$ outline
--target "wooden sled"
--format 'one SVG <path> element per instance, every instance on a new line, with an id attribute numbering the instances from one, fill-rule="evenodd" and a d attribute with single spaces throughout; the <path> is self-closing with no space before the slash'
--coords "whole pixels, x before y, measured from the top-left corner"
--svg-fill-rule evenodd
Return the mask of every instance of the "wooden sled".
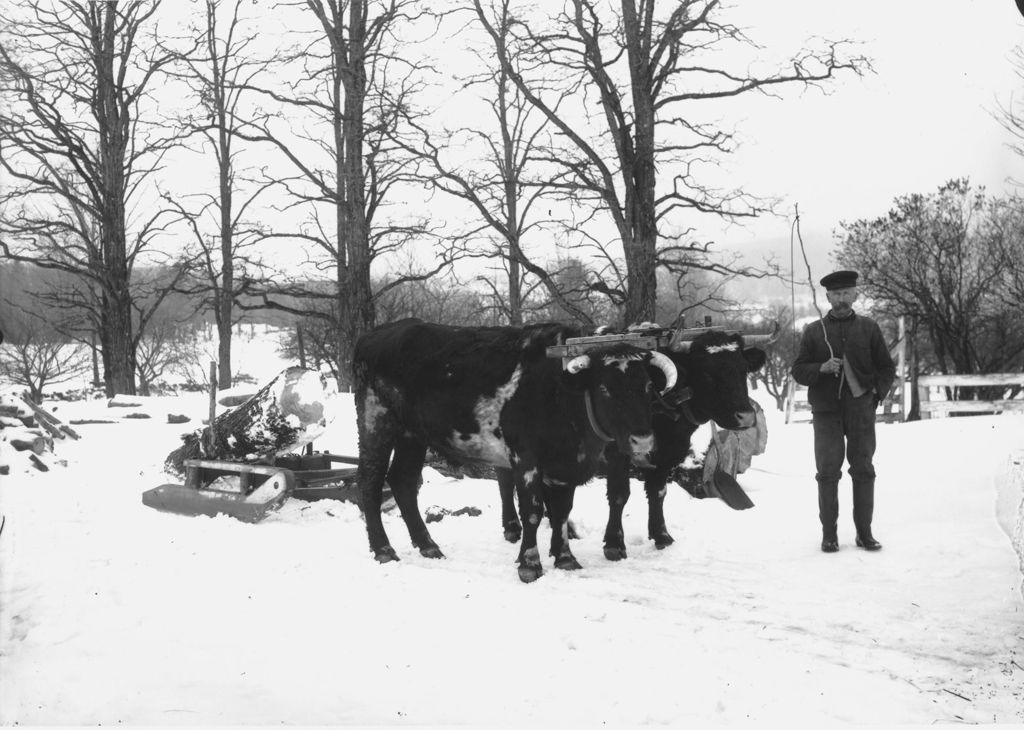
<path id="1" fill-rule="evenodd" d="M 185 484 L 165 484 L 143 492 L 142 503 L 157 510 L 189 516 L 214 516 L 223 514 L 248 523 L 259 523 L 270 513 L 277 510 L 291 497 L 309 501 L 329 499 L 358 503 L 358 491 L 355 479 L 357 459 L 327 453 L 293 454 L 275 459 L 273 464 L 250 464 L 219 460 L 187 459 L 184 463 L 186 474 Z M 334 461 L 354 465 L 344 468 L 331 468 Z"/>

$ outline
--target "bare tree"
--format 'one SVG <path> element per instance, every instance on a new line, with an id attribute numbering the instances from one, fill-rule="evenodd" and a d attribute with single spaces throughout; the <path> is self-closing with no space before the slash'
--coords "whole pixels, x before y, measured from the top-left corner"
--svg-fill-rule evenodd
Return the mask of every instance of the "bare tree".
<path id="1" fill-rule="evenodd" d="M 609 252 L 605 279 L 597 284 L 610 298 L 623 304 L 625 322 L 649 321 L 655 315 L 657 266 L 691 268 L 708 253 L 707 244 L 692 240 L 692 225 L 677 227 L 683 232 L 668 236 L 669 222 L 698 214 L 734 219 L 755 216 L 766 208 L 741 190 L 718 190 L 702 180 L 702 166 L 734 148 L 734 135 L 698 111 L 698 104 L 749 94 L 771 94 L 782 85 L 820 86 L 844 70 L 860 74 L 869 67 L 865 58 L 843 56 L 843 42 L 827 42 L 818 50 L 802 50 L 777 69 L 759 72 L 749 55 L 730 69 L 716 52 L 726 48 L 756 48 L 738 28 L 719 19 L 720 0 L 623 0 L 611 3 L 594 0 L 566 0 L 552 18 L 538 19 L 522 11 L 514 26 L 516 51 L 547 80 L 542 85 L 511 62 L 512 53 L 500 57 L 504 71 L 524 96 L 544 114 L 565 145 L 547 160 L 563 172 L 562 191 L 579 205 L 587 201 L 610 216 L 622 248 L 624 270 L 617 267 L 618 256 Z M 501 34 L 485 8 L 485 0 L 473 0 L 479 20 L 499 48 Z M 577 103 L 571 108 L 563 102 L 568 90 Z M 559 89 L 549 88 L 553 77 L 563 81 Z M 593 241 L 607 251 L 604 241 Z"/>
<path id="2" fill-rule="evenodd" d="M 256 58 L 253 49 L 258 35 L 241 15 L 242 0 L 204 0 L 202 19 L 190 27 L 192 38 L 197 39 L 196 48 L 183 52 L 173 52 L 179 64 L 167 72 L 187 84 L 200 113 L 192 113 L 185 126 L 188 132 L 202 140 L 201 153 L 211 153 L 216 164 L 217 189 L 214 193 L 200 192 L 183 195 L 177 192 L 163 194 L 167 203 L 177 210 L 186 223 L 197 251 L 198 284 L 188 286 L 187 293 L 200 297 L 200 305 L 213 313 L 218 339 L 218 388 L 226 389 L 232 386 L 231 333 L 236 320 L 235 301 L 248 289 L 250 277 L 246 272 L 259 270 L 262 264 L 246 254 L 264 233 L 261 228 L 245 221 L 245 217 L 269 183 L 244 187 L 238 168 L 239 151 L 236 147 L 236 133 L 243 124 L 243 89 L 267 69 L 268 62 Z"/>
<path id="3" fill-rule="evenodd" d="M 395 215 L 388 209 L 397 190 L 410 179 L 411 157 L 393 141 L 416 88 L 417 63 L 404 45 L 420 14 L 417 0 L 353 0 L 344 3 L 322 0 L 280 3 L 281 9 L 293 13 L 300 8 L 314 28 L 302 34 L 301 48 L 279 57 L 278 72 L 290 82 L 275 88 L 246 83 L 243 88 L 259 93 L 267 106 L 239 135 L 248 140 L 266 143 L 278 151 L 293 173 L 277 180 L 288 199 L 286 209 L 306 211 L 306 218 L 292 230 L 279 226 L 265 238 L 305 243 L 313 249 L 317 267 L 331 274 L 335 286 L 330 292 L 303 286 L 272 287 L 263 294 L 263 306 L 324 319 L 334 328 L 340 385 L 345 386 L 349 380 L 351 352 L 355 339 L 375 323 L 374 300 L 385 290 L 404 281 L 427 278 L 449 266 L 451 260 L 443 254 L 422 269 L 391 277 L 378 292 L 371 287 L 371 264 L 415 242 L 430 241 L 431 234 L 422 219 L 411 220 L 400 209 Z M 282 296 L 311 303 L 308 307 L 286 304 Z"/>
<path id="4" fill-rule="evenodd" d="M 1024 98 L 1020 95 L 1015 96 L 1011 94 L 1006 102 L 997 102 L 993 115 L 1003 128 L 1011 134 L 1013 140 L 1008 146 L 1014 154 L 1020 157 L 1024 157 Z M 1024 86 L 1024 46 L 1016 46 L 1012 52 L 1011 63 L 1018 81 Z M 1023 185 L 1024 181 L 1016 180 L 1016 185 Z"/>
<path id="5" fill-rule="evenodd" d="M 36 318 L 31 318 L 37 320 L 29 324 L 5 322 L 4 346 L 0 348 L 0 371 L 8 380 L 27 389 L 31 400 L 38 404 L 42 402 L 44 391 L 47 387 L 76 380 L 89 370 L 89 361 L 83 347 L 69 342 Z"/>
<path id="6" fill-rule="evenodd" d="M 512 0 L 494 0 L 484 9 L 495 35 L 487 37 L 483 46 L 468 49 L 475 61 L 473 74 L 460 76 L 460 93 L 480 92 L 487 114 L 473 117 L 472 127 L 464 124 L 435 136 L 422 123 L 410 118 L 406 121 L 423 135 L 405 148 L 426 162 L 425 177 L 436 190 L 467 203 L 475 222 L 454 237 L 456 242 L 465 241 L 469 255 L 497 260 L 504 275 L 502 285 L 485 275 L 477 280 L 490 288 L 495 305 L 509 324 L 520 325 L 524 322 L 524 303 L 530 290 L 541 288 L 566 316 L 592 326 L 587 310 L 577 307 L 572 298 L 558 288 L 559 272 L 549 270 L 528 253 L 527 239 L 547 233 L 546 220 L 539 213 L 547 186 L 544 175 L 556 174 L 549 165 L 539 165 L 547 151 L 548 121 L 512 82 L 507 67 L 520 68 L 521 57 L 517 48 L 511 46 L 514 21 Z M 466 2 L 464 9 L 474 10 L 472 3 Z M 482 246 L 472 246 L 480 238 Z"/>
<path id="7" fill-rule="evenodd" d="M 915 194 L 898 197 L 887 216 L 840 225 L 838 262 L 860 271 L 865 278 L 865 293 L 872 301 L 874 309 L 893 318 L 907 316 L 909 332 L 924 334 L 930 346 L 930 360 L 920 364 L 945 373 L 967 374 L 1017 371 L 1024 363 L 1024 306 L 1010 294 L 1014 273 L 1020 277 L 1022 260 L 1013 258 L 1011 240 L 1019 240 L 1024 233 L 1019 214 L 1009 219 L 1004 215 L 1015 207 L 993 200 L 964 179 L 951 181 L 931 195 Z M 918 351 L 910 353 L 915 360 L 925 353 Z"/>
<path id="8" fill-rule="evenodd" d="M 186 352 L 194 351 L 194 342 L 186 342 L 178 325 L 168 322 L 162 322 L 148 328 L 146 336 L 142 338 L 137 349 L 139 394 L 145 396 L 151 395 L 151 389 L 167 373 L 181 370 L 187 358 Z"/>
<path id="9" fill-rule="evenodd" d="M 132 288 L 132 271 L 141 252 L 161 228 L 162 210 L 132 222 L 128 210 L 173 139 L 158 134 L 141 119 L 140 110 L 155 74 L 169 61 L 169 57 L 152 54 L 142 35 L 160 3 L 140 0 L 93 2 L 86 0 L 24 0 L 0 20 L 0 92 L 8 106 L 0 119 L 1 165 L 12 183 L 0 193 L 0 250 L 11 259 L 75 274 L 83 280 L 79 301 L 88 306 L 99 336 L 107 394 L 135 392 L 135 347 L 142 327 Z"/>

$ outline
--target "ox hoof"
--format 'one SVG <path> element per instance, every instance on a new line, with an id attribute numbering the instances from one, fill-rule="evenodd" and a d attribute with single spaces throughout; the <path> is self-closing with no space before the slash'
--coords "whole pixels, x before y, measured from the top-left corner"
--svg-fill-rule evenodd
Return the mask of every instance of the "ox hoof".
<path id="1" fill-rule="evenodd" d="M 557 558 L 555 562 L 555 567 L 562 570 L 578 570 L 583 569 L 581 565 L 572 554 L 568 555 L 564 555 Z"/>
<path id="2" fill-rule="evenodd" d="M 512 528 L 511 526 L 507 526 L 504 530 L 504 538 L 507 542 L 515 544 L 519 542 L 522 536 L 522 532 L 521 527 Z"/>
<path id="3" fill-rule="evenodd" d="M 664 549 L 674 543 L 674 538 L 666 532 L 653 537 L 657 549 L 660 550 Z"/>
<path id="4" fill-rule="evenodd" d="M 619 561 L 627 558 L 627 553 L 625 547 L 604 546 L 604 552 L 605 558 L 610 561 Z"/>
<path id="5" fill-rule="evenodd" d="M 540 578 L 543 573 L 543 568 L 539 565 L 518 565 L 518 574 L 521 581 L 525 583 L 530 583 Z"/>
<path id="6" fill-rule="evenodd" d="M 419 548 L 420 553 L 423 557 L 436 559 L 445 557 L 441 550 L 435 544 L 430 546 L 422 547 Z"/>
<path id="7" fill-rule="evenodd" d="M 374 557 L 377 562 L 382 563 L 386 563 L 400 560 L 396 552 L 390 545 L 385 547 L 374 550 Z"/>

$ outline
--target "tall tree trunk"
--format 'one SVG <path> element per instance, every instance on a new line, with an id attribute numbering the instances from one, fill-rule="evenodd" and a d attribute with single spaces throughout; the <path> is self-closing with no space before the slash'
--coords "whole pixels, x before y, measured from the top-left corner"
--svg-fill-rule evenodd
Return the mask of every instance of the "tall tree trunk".
<path id="1" fill-rule="evenodd" d="M 103 334 L 108 397 L 117 394 L 135 394 L 135 361 L 131 295 L 129 290 L 131 269 L 128 263 L 125 220 L 125 164 L 129 123 L 128 110 L 118 97 L 119 85 L 114 73 L 117 11 L 115 3 L 101 9 L 104 14 L 102 28 L 95 28 L 102 36 L 96 39 L 97 86 L 95 108 L 99 131 L 99 147 L 101 190 L 100 195 L 100 233 L 106 277 L 104 297 L 106 330 Z"/>
<path id="2" fill-rule="evenodd" d="M 370 245 L 366 206 L 364 155 L 364 108 L 367 83 L 365 49 L 368 4 L 364 1 L 350 3 L 349 12 L 349 28 L 350 42 L 347 48 L 337 47 L 338 67 L 347 69 L 336 88 L 344 94 L 342 119 L 336 122 L 338 158 L 338 249 L 339 263 L 338 360 L 339 388 L 348 390 L 352 383 L 351 363 L 354 343 L 373 326 L 375 318 L 370 276 Z"/>
<path id="3" fill-rule="evenodd" d="M 218 381 L 220 389 L 229 389 L 232 384 L 231 348 L 234 286 L 232 208 L 232 191 L 230 165 L 230 150 L 223 126 L 220 131 L 221 139 L 220 191 L 221 271 L 220 287 L 217 291 L 218 300 L 216 304 L 217 312 L 218 354 Z"/>
<path id="4" fill-rule="evenodd" d="M 655 206 L 655 114 L 651 91 L 650 44 L 650 18 L 644 19 L 643 26 L 637 15 L 633 0 L 623 0 L 623 18 L 631 81 L 631 89 L 634 111 L 634 145 L 631 152 L 632 164 L 622 168 L 627 189 L 625 213 L 631 224 L 632 236 L 628 246 L 624 243 L 628 274 L 628 295 L 624 315 L 626 325 L 654 319 L 656 308 L 656 247 L 658 235 Z M 623 156 L 629 160 L 628 139 L 623 141 Z M 653 13 L 653 2 L 643 6 Z"/>

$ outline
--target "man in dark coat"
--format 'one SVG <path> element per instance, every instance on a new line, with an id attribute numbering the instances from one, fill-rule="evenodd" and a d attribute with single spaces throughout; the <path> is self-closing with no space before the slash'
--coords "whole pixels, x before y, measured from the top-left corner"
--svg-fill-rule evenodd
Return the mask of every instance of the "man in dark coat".
<path id="1" fill-rule="evenodd" d="M 872 535 L 875 472 L 872 461 L 875 450 L 875 413 L 879 400 L 887 394 L 895 378 L 895 367 L 878 324 L 871 319 L 855 313 L 852 306 L 857 299 L 857 271 L 836 271 L 820 280 L 832 309 L 821 319 L 804 327 L 798 355 L 790 371 L 797 383 L 808 386 L 808 398 L 813 414 L 814 443 L 822 537 L 821 549 L 825 552 L 837 552 L 838 484 L 845 455 L 853 485 L 853 511 L 857 546 L 873 551 L 883 547 Z"/>

